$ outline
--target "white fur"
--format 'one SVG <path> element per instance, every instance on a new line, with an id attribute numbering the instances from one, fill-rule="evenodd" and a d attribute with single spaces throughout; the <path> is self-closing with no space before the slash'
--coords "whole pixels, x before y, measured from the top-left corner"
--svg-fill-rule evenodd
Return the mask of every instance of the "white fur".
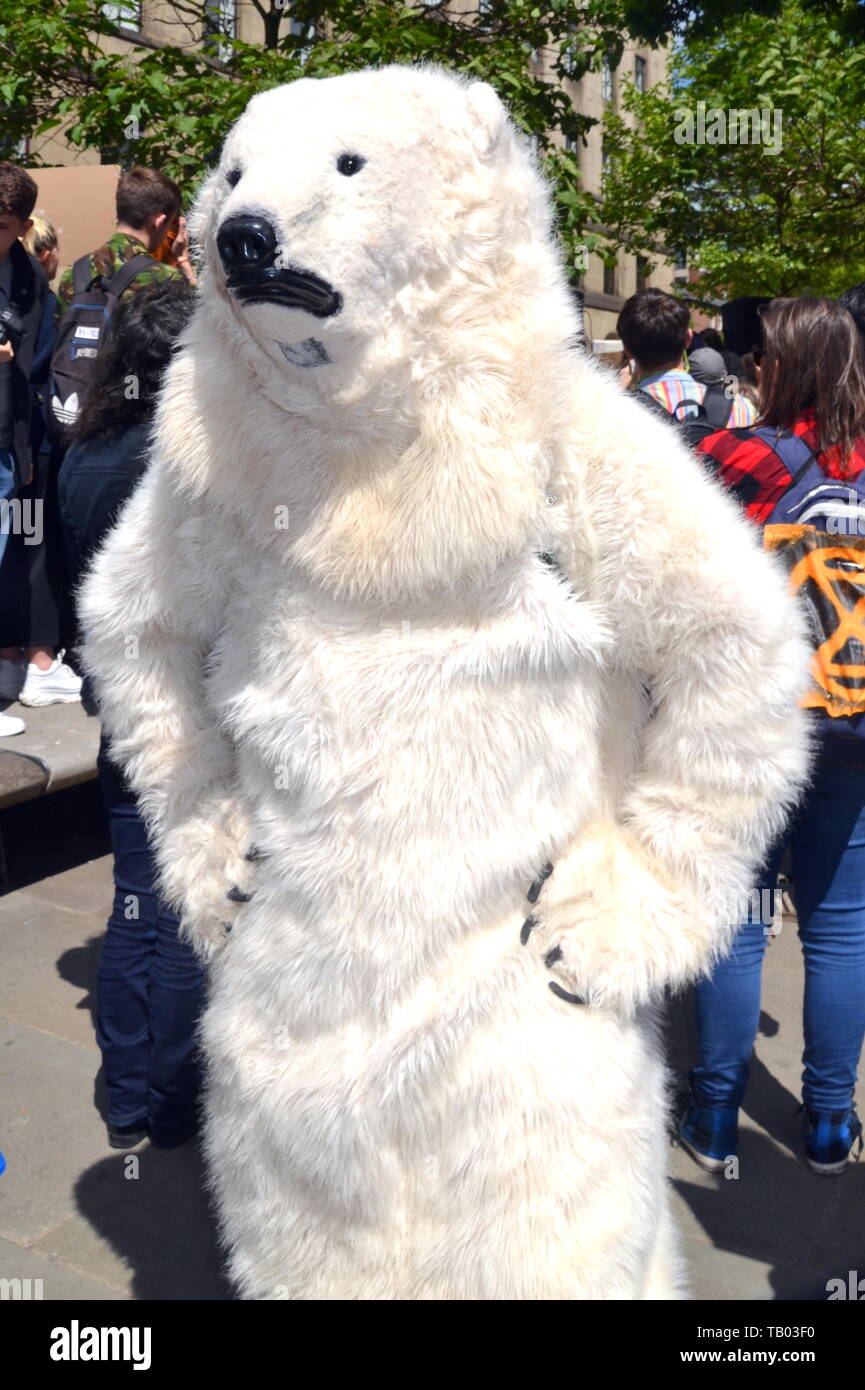
<path id="1" fill-rule="evenodd" d="M 576 325 L 550 228 L 547 196 L 530 156 L 490 90 L 429 70 L 392 69 L 282 87 L 257 97 L 228 139 L 220 168 L 203 189 L 195 220 L 206 261 L 200 306 L 162 391 L 151 468 L 98 558 L 83 597 L 87 663 L 98 683 L 105 723 L 151 823 L 165 888 L 213 971 L 203 1034 L 208 1060 L 207 1148 L 233 1275 L 245 1297 L 428 1299 L 671 1298 L 683 1289 L 666 1199 L 664 1069 L 651 1012 L 665 991 L 695 978 L 729 942 L 731 908 L 807 777 L 806 729 L 797 705 L 810 659 L 797 612 L 752 529 L 666 429 L 568 345 Z M 221 218 L 255 210 L 279 227 L 282 260 L 321 275 L 343 293 L 343 312 L 324 322 L 285 307 L 242 308 L 227 292 L 213 243 Z M 557 864 L 540 897 L 536 932 L 520 945 L 528 885 L 547 859 Z M 320 340 L 331 364 L 295 367 L 279 346 Z M 343 151 L 366 157 L 362 173 L 345 179 L 334 166 Z M 224 899 L 230 884 L 254 885 L 253 901 L 235 910 Z M 576 1007 L 549 992 L 551 979 L 593 1001 Z M 269 857 L 250 871 L 241 854 L 253 840 Z M 567 580 L 537 558 L 555 549 Z M 232 192 L 223 175 L 238 166 L 244 175 Z"/>

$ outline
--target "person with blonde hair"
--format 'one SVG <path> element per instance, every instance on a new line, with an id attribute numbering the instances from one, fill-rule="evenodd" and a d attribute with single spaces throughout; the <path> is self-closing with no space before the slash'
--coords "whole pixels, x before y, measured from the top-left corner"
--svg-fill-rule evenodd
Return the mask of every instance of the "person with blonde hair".
<path id="1" fill-rule="evenodd" d="M 49 282 L 53 281 L 59 267 L 59 240 L 57 230 L 51 222 L 41 214 L 34 213 L 29 231 L 22 239 L 25 249 L 41 264 Z"/>
<path id="2" fill-rule="evenodd" d="M 41 520 L 41 540 L 35 546 L 20 535 L 11 535 L 4 560 L 0 611 L 0 697 L 19 700 L 26 707 L 80 701 L 81 679 L 62 661 L 61 647 L 68 588 L 56 492 L 58 459 L 53 459 L 46 432 L 46 399 L 59 311 L 57 297 L 48 287 L 29 376 L 32 398 L 31 433 L 32 478 L 21 490 L 22 501 L 30 503 Z M 34 213 L 21 240 L 25 250 L 40 264 L 49 283 L 56 276 L 59 264 L 59 237 L 55 227 L 42 213 Z"/>

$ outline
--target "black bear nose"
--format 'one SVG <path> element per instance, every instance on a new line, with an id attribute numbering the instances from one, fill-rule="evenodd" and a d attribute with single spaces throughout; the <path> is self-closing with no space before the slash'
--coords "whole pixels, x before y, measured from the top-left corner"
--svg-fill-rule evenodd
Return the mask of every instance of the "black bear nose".
<path id="1" fill-rule="evenodd" d="M 217 235 L 217 250 L 226 272 L 268 268 L 274 264 L 277 242 L 276 233 L 268 221 L 260 217 L 245 215 L 239 215 L 227 219 L 220 228 Z"/>

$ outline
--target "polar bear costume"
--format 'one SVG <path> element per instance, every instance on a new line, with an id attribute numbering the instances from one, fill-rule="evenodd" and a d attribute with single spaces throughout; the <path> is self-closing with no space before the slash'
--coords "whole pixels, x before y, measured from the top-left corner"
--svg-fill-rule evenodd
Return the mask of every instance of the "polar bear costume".
<path id="1" fill-rule="evenodd" d="M 784 583 L 749 526 L 673 435 L 573 348 L 577 323 L 551 230 L 549 199 L 531 155 L 491 88 L 434 70 L 395 68 L 290 84 L 257 96 L 228 137 L 218 170 L 206 181 L 193 219 L 204 262 L 199 308 L 163 384 L 149 470 L 98 557 L 83 597 L 87 657 L 110 736 L 151 825 L 165 891 L 212 970 L 203 1039 L 207 1059 L 206 1150 L 232 1277 L 248 1299 L 627 1299 L 680 1297 L 684 1286 L 665 1193 L 665 1073 L 653 1010 L 667 988 L 694 979 L 728 943 L 735 904 L 807 777 L 807 742 L 798 703 L 810 656 Z"/>

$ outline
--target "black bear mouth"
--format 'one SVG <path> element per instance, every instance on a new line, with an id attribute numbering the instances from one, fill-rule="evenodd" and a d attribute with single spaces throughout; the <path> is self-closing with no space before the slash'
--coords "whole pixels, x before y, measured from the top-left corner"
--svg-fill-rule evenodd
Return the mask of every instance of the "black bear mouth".
<path id="1" fill-rule="evenodd" d="M 227 278 L 227 285 L 230 292 L 244 305 L 263 304 L 277 304 L 284 307 L 300 309 L 319 318 L 329 317 L 339 312 L 342 306 L 342 296 L 323 279 L 309 272 L 282 268 L 270 268 L 232 271 Z"/>

